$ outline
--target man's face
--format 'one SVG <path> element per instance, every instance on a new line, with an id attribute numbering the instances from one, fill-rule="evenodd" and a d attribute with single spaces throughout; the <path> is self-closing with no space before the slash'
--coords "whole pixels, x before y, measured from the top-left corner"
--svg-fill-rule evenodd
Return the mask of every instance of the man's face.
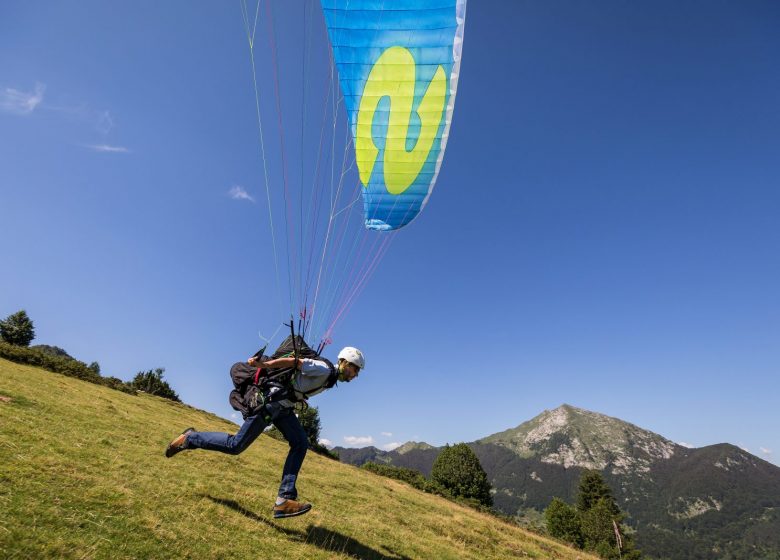
<path id="1" fill-rule="evenodd" d="M 344 362 L 342 369 L 342 380 L 346 382 L 350 382 L 358 376 L 360 369 L 359 367 L 349 362 Z"/>

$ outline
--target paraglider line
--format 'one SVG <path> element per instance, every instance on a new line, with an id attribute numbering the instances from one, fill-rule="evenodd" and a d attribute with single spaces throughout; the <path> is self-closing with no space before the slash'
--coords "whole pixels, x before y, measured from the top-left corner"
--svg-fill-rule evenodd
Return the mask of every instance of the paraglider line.
<path id="1" fill-rule="evenodd" d="M 267 161 L 264 144 L 264 139 L 260 106 L 260 96 L 257 81 L 256 69 L 253 46 L 254 42 L 254 29 L 250 36 L 248 13 L 245 0 L 242 0 L 242 15 L 244 20 L 249 46 L 251 67 L 252 69 L 252 80 L 255 96 L 255 103 L 259 134 L 265 184 L 269 216 L 269 225 L 271 232 L 275 271 L 276 289 L 280 313 L 282 305 L 281 300 L 280 280 L 278 260 L 277 245 L 273 217 Z M 255 30 L 259 9 L 260 1 L 258 0 L 255 21 Z"/>
<path id="2" fill-rule="evenodd" d="M 384 239 L 380 248 L 376 253 L 367 273 L 361 279 L 353 291 L 342 306 L 338 313 L 329 326 L 326 333 L 330 334 L 344 313 L 350 308 L 357 298 L 362 292 L 366 285 L 369 278 L 371 277 L 386 253 L 391 243 L 395 236 L 394 233 L 388 233 L 386 238 Z"/>
<path id="3" fill-rule="evenodd" d="M 266 2 L 267 23 L 269 34 L 269 44 L 271 49 L 274 73 L 274 86 L 276 97 L 276 105 L 283 175 L 285 206 L 286 210 L 285 214 L 287 239 L 288 291 L 291 311 L 293 307 L 293 283 L 292 279 L 295 275 L 292 269 L 295 265 L 296 260 L 295 253 L 295 244 L 290 242 L 293 237 L 291 226 L 292 222 L 286 154 L 282 116 L 280 88 L 278 70 L 278 60 L 272 11 L 270 2 Z M 293 252 L 292 265 L 290 256 L 291 248 Z"/>

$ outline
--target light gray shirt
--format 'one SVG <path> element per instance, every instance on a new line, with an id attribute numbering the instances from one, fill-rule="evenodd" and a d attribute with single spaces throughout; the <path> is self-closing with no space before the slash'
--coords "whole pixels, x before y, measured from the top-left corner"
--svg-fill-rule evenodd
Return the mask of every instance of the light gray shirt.
<path id="1" fill-rule="evenodd" d="M 329 365 L 323 361 L 305 358 L 301 360 L 300 370 L 295 372 L 292 378 L 292 386 L 298 398 L 303 398 L 304 393 L 309 397 L 320 393 L 326 390 L 326 384 L 331 371 Z M 294 406 L 294 402 L 287 400 L 278 401 L 283 406 L 289 407 Z"/>

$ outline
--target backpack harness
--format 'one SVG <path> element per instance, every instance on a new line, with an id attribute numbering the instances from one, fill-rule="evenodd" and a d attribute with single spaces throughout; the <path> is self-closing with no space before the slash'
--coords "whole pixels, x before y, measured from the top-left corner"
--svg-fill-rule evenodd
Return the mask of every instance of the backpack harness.
<path id="1" fill-rule="evenodd" d="M 324 388 L 329 389 L 336 385 L 338 374 L 336 367 L 309 347 L 300 335 L 290 335 L 270 358 L 264 355 L 265 347 L 255 354 L 263 361 L 284 357 L 309 358 L 324 362 L 329 367 L 330 372 L 324 384 L 304 392 L 294 388 L 292 382 L 297 366 L 271 370 L 249 366 L 245 361 L 232 365 L 230 372 L 234 387 L 230 394 L 229 401 L 232 407 L 242 413 L 244 419 L 262 413 L 267 422 L 272 421 L 265 406 L 270 403 L 286 400 L 296 403 L 301 402 L 306 406 L 308 397 Z"/>

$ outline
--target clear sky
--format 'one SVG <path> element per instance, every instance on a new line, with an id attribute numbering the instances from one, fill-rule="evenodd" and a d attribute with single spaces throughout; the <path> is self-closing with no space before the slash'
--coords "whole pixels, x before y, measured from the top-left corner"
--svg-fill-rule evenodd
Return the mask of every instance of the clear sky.
<path id="1" fill-rule="evenodd" d="M 471 0 L 467 14 L 461 76 L 450 139 L 435 192 L 419 219 L 397 234 L 377 270 L 334 334 L 331 354 L 347 343 L 365 350 L 368 366 L 357 381 L 317 397 L 325 437 L 334 445 L 470 441 L 516 425 L 562 402 L 615 416 L 694 447 L 728 441 L 778 464 L 780 428 L 780 3 L 766 2 Z M 141 370 L 164 366 L 167 380 L 187 403 L 230 418 L 228 366 L 251 355 L 285 318 L 277 289 L 248 45 L 239 2 L 20 2 L 0 6 L 0 317 L 25 308 L 36 324 L 37 343 L 58 345 L 85 362 L 99 361 L 103 374 L 128 379 Z M 278 202 L 283 181 L 268 30 L 274 29 L 289 182 L 309 174 L 320 122 L 327 50 L 318 1 L 273 3 L 273 28 L 262 6 L 255 45 L 271 189 Z"/>

